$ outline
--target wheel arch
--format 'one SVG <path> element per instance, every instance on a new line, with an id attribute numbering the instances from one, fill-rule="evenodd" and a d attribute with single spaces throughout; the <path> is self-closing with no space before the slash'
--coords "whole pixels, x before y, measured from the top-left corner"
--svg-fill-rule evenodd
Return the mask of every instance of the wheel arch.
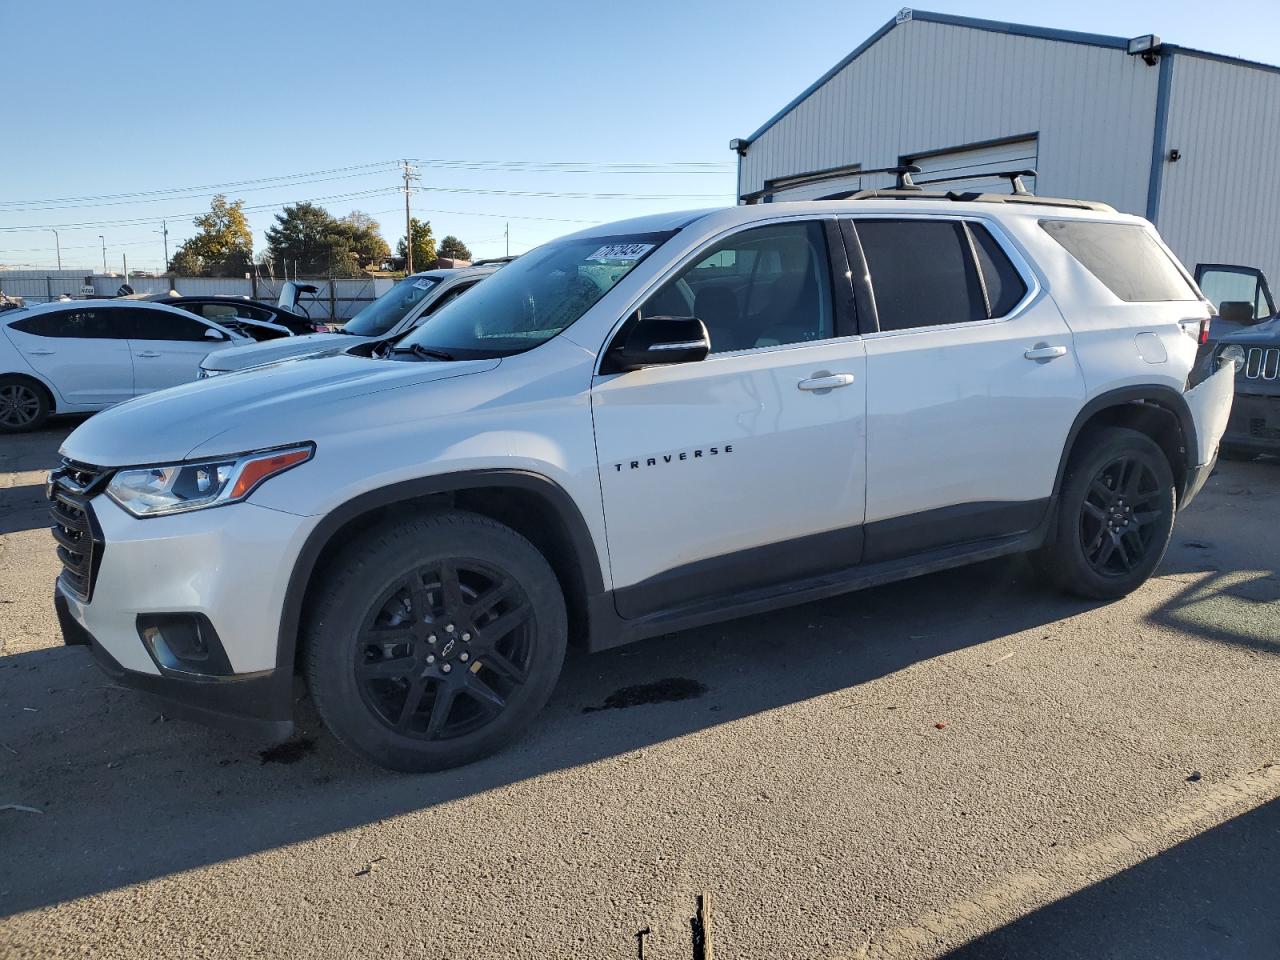
<path id="1" fill-rule="evenodd" d="M 1182 393 L 1166 385 L 1147 384 L 1120 388 L 1102 393 L 1088 401 L 1076 417 L 1068 434 L 1055 479 L 1054 496 L 1060 495 L 1070 460 L 1080 436 L 1093 426 L 1119 426 L 1137 430 L 1151 437 L 1163 450 L 1173 470 L 1178 497 L 1181 502 L 1196 466 L 1197 434 L 1194 418 Z"/>
<path id="2" fill-rule="evenodd" d="M 571 639 L 585 641 L 589 631 L 586 614 L 592 598 L 604 593 L 603 565 L 590 531 L 573 498 L 553 480 L 532 471 L 495 469 L 439 475 L 401 482 L 360 494 L 328 513 L 309 535 L 295 561 L 287 583 L 277 640 L 276 673 L 289 679 L 298 671 L 299 639 L 308 593 L 319 585 L 326 565 L 351 537 L 387 519 L 397 509 L 463 509 L 485 516 L 510 526 L 531 541 L 549 561 L 564 591 L 570 620 Z"/>

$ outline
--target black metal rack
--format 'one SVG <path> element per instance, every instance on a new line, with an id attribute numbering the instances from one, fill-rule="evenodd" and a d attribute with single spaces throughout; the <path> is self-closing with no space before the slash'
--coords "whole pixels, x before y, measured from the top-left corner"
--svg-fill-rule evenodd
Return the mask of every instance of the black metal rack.
<path id="1" fill-rule="evenodd" d="M 922 173 L 921 168 L 913 163 L 858 171 L 859 175 L 892 174 L 897 179 L 892 189 L 866 189 L 839 192 L 814 199 L 820 201 L 882 199 L 913 200 L 946 200 L 960 202 L 1020 203 L 1108 212 L 1115 212 L 1113 207 L 1103 202 L 1039 196 L 1033 194 L 1026 188 L 1023 177 L 1037 177 L 1037 171 L 1029 168 L 1005 171 L 995 171 L 938 178 L 917 182 L 912 175 Z M 982 192 L 930 191 L 924 188 L 930 185 L 991 178 L 1008 179 L 1011 191 L 1007 194 L 995 194 Z"/>

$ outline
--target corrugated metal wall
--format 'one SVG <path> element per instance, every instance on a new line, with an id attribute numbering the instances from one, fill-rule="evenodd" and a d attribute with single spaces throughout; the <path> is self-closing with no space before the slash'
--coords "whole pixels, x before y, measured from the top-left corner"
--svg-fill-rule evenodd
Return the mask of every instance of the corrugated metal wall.
<path id="1" fill-rule="evenodd" d="M 1178 53 L 1172 59 L 1170 108 L 1165 141 L 1167 149 L 1178 149 L 1183 157 L 1174 164 L 1164 160 L 1157 222 L 1161 233 L 1190 270 L 1199 262 L 1239 263 L 1264 269 L 1274 290 L 1280 287 L 1280 73 Z"/>
<path id="2" fill-rule="evenodd" d="M 1127 212 L 1145 213 L 1159 70 L 1120 50 L 914 20 L 896 26 L 752 143 L 742 162 L 740 192 L 759 191 L 767 179 L 858 163 L 867 168 L 894 165 L 900 156 L 1023 134 L 1040 133 L 1038 193 L 1103 200 Z"/>

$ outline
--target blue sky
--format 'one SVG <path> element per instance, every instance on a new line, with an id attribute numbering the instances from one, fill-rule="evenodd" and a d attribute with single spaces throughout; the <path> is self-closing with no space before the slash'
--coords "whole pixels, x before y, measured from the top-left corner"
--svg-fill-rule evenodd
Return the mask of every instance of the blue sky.
<path id="1" fill-rule="evenodd" d="M 0 264 L 52 266 L 54 234 L 14 227 L 58 226 L 65 266 L 102 266 L 99 233 L 106 239 L 109 267 L 157 268 L 163 260 L 159 221 L 168 218 L 170 252 L 192 231 L 191 214 L 208 207 L 209 188 L 149 197 L 103 197 L 255 180 L 224 192 L 257 208 L 316 198 L 336 215 L 358 208 L 374 215 L 392 245 L 404 232 L 397 159 L 590 163 L 592 173 L 424 165 L 413 203 L 440 236 L 454 232 L 479 255 L 501 255 L 508 217 L 513 254 L 582 225 L 659 210 L 727 204 L 735 198 L 729 139 L 748 134 L 892 16 L 900 4 L 824 0 L 793 4 L 750 0 L 710 3 L 647 0 L 643 3 L 491 2 L 457 6 L 387 1 L 373 5 L 327 2 L 47 4 L 0 0 L 4 41 L 4 147 L 0 155 Z M 1280 5 L 1273 2 L 1001 2 L 932 0 L 920 8 L 1124 36 L 1155 32 L 1169 42 L 1268 62 L 1279 62 Z M 466 192 L 475 190 L 630 195 L 580 198 Z M 274 210 L 250 213 L 258 249 Z M 663 165 L 624 172 L 596 172 L 605 164 Z"/>

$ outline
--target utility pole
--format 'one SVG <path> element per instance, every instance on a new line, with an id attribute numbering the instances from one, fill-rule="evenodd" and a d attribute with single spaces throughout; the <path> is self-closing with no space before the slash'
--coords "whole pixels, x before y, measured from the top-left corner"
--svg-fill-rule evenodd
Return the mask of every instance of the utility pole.
<path id="1" fill-rule="evenodd" d="M 162 231 L 164 250 L 164 266 L 165 272 L 168 272 L 169 266 L 169 260 L 167 242 L 167 236 L 168 234 L 166 221 L 162 219 Z"/>
<path id="2" fill-rule="evenodd" d="M 104 275 L 108 274 L 106 252 L 105 239 L 103 235 L 97 235 L 102 244 L 103 270 Z"/>
<path id="3" fill-rule="evenodd" d="M 406 231 L 405 235 L 406 255 L 406 273 L 411 275 L 414 271 L 412 241 L 412 224 L 410 208 L 411 181 L 419 179 L 418 175 L 408 160 L 402 160 L 402 169 L 404 184 L 403 189 L 405 197 L 405 217 Z"/>
<path id="4" fill-rule="evenodd" d="M 52 228 L 46 228 L 55 234 L 55 243 L 57 254 L 57 267 L 60 272 L 62 268 L 60 252 L 60 239 L 57 230 Z"/>
<path id="5" fill-rule="evenodd" d="M 504 232 L 506 256 L 509 257 L 510 255 L 509 240 L 509 220 L 505 226 Z"/>

